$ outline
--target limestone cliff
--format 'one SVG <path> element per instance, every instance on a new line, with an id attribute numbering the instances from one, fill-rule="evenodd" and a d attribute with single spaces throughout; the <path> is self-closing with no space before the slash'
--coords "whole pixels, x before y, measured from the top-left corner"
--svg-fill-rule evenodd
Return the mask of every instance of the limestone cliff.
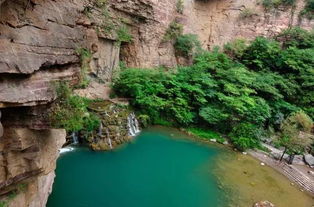
<path id="1" fill-rule="evenodd" d="M 13 207 L 21 206 L 40 207 L 45 205 L 52 187 L 53 181 L 55 175 L 54 172 L 56 165 L 56 160 L 59 154 L 59 150 L 64 143 L 66 134 L 64 130 L 50 129 L 52 130 L 32 130 L 24 128 L 6 128 L 3 137 L 0 138 L 0 196 L 2 204 L 8 204 Z"/>
<path id="2" fill-rule="evenodd" d="M 307 29 L 313 28 L 314 22 L 305 19 L 301 20 L 298 15 L 304 4 L 303 0 L 297 0 L 296 8 L 280 8 L 275 11 L 265 11 L 259 0 L 254 1 L 242 0 L 211 0 L 207 1 L 193 0 L 184 0 L 182 14 L 176 11 L 177 0 L 77 0 L 73 1 L 65 0 L 0 0 L 0 108 L 2 112 L 0 127 L 0 199 L 4 198 L 12 206 L 23 206 L 44 207 L 53 181 L 55 164 L 58 154 L 58 149 L 63 145 L 66 134 L 63 130 L 50 129 L 49 123 L 46 116 L 49 105 L 56 97 L 53 81 L 67 80 L 74 84 L 78 82 L 82 72 L 83 60 L 79 53 L 80 49 L 84 48 L 89 51 L 91 56 L 88 61 L 87 74 L 92 81 L 87 90 L 79 90 L 77 93 L 96 98 L 108 99 L 109 90 L 108 86 L 117 72 L 119 61 L 123 59 L 129 67 L 154 67 L 161 66 L 172 67 L 177 64 L 177 60 L 172 43 L 163 41 L 165 33 L 171 22 L 175 21 L 183 24 L 185 33 L 193 33 L 198 35 L 204 48 L 211 48 L 216 45 L 221 45 L 235 38 L 243 38 L 252 39 L 258 35 L 271 36 L 292 25 L 297 25 Z M 248 18 L 240 18 L 241 13 L 246 9 L 250 9 L 253 14 Z M 120 35 L 124 32 L 126 27 L 132 37 L 132 41 L 128 41 Z M 100 142 L 109 139 L 105 131 L 101 137 Z M 110 130 L 112 135 L 118 134 L 119 127 Z M 17 195 L 11 200 L 7 200 L 12 193 Z M 122 140 L 116 139 L 114 144 L 119 144 Z M 109 147 L 107 142 L 104 147 Z"/>

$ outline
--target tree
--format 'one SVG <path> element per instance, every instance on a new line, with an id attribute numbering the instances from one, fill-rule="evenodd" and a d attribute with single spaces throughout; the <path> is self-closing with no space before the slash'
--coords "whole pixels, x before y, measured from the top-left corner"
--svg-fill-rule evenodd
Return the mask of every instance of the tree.
<path id="1" fill-rule="evenodd" d="M 281 125 L 282 136 L 279 142 L 285 148 L 280 160 L 281 162 L 286 151 L 290 155 L 289 164 L 292 164 L 293 159 L 295 154 L 299 154 L 305 151 L 306 148 L 311 146 L 313 144 L 313 140 L 314 136 L 311 133 L 312 128 L 313 126 L 313 122 L 309 116 L 302 111 L 298 111 L 298 112 L 293 113 L 288 117 L 283 122 Z"/>

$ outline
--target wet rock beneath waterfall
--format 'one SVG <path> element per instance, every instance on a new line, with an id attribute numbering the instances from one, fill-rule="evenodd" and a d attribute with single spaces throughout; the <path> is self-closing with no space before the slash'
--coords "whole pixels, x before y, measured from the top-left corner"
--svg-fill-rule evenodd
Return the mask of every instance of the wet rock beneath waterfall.
<path id="1" fill-rule="evenodd" d="M 101 120 L 101 125 L 98 129 L 91 133 L 85 134 L 87 140 L 91 148 L 98 151 L 107 150 L 111 150 L 117 147 L 122 144 L 130 141 L 139 131 L 138 124 L 134 113 L 129 109 L 128 105 L 118 104 L 108 101 L 98 101 L 90 104 L 89 109 L 97 114 Z"/>
<path id="2" fill-rule="evenodd" d="M 275 205 L 268 201 L 261 201 L 259 202 L 254 204 L 253 207 L 275 207 Z"/>

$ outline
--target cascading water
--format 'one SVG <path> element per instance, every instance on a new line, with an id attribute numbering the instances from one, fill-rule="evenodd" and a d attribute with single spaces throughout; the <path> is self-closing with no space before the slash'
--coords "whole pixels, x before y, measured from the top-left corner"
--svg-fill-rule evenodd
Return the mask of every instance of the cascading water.
<path id="1" fill-rule="evenodd" d="M 71 136 L 72 138 L 72 144 L 75 145 L 79 143 L 78 136 L 77 132 L 72 132 Z"/>
<path id="2" fill-rule="evenodd" d="M 59 149 L 60 154 L 67 152 L 73 151 L 75 148 L 74 149 L 73 145 L 77 145 L 79 143 L 78 134 L 77 132 L 72 132 L 71 136 L 72 140 L 72 143 L 69 145 L 63 148 Z"/>
<path id="3" fill-rule="evenodd" d="M 112 144 L 111 138 L 110 137 L 108 128 L 106 128 L 106 134 L 108 142 L 110 149 L 113 149 Z"/>
<path id="4" fill-rule="evenodd" d="M 134 113 L 131 113 L 128 117 L 128 132 L 131 137 L 132 135 L 132 137 L 137 135 L 140 131 L 138 120 L 137 121 L 136 117 Z"/>
<path id="5" fill-rule="evenodd" d="M 102 134 L 103 126 L 101 122 L 98 130 L 98 136 L 102 136 Z"/>

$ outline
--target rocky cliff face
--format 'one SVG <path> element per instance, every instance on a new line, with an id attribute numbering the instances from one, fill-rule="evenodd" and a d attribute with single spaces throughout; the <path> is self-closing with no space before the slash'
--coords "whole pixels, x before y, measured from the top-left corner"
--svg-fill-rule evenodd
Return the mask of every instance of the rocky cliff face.
<path id="1" fill-rule="evenodd" d="M 184 16 L 185 32 L 189 33 L 193 33 L 198 35 L 204 48 L 212 48 L 217 45 L 220 46 L 236 38 L 253 39 L 257 36 L 265 36 L 270 37 L 277 34 L 283 30 L 291 26 L 299 26 L 305 29 L 311 30 L 314 25 L 314 20 L 311 21 L 305 18 L 299 18 L 299 13 L 304 7 L 304 0 L 296 0 L 296 7 L 281 7 L 274 9 L 266 10 L 262 5 L 262 1 L 258 0 L 247 1 L 245 0 L 212 0 L 208 1 L 190 0 L 186 0 L 185 3 Z M 250 14 L 247 17 L 243 16 L 244 11 Z"/>
<path id="2" fill-rule="evenodd" d="M 130 67 L 154 67 L 161 66 L 172 67 L 177 64 L 177 59 L 171 42 L 162 41 L 165 33 L 171 22 L 175 21 L 183 24 L 185 33 L 193 33 L 198 35 L 204 48 L 211 48 L 215 45 L 222 45 L 232 39 L 241 37 L 251 39 L 259 35 L 270 36 L 277 33 L 291 25 L 297 25 L 309 29 L 313 28 L 314 21 L 301 20 L 297 17 L 304 4 L 303 0 L 298 0 L 296 8 L 281 8 L 275 11 L 265 11 L 258 1 L 234 0 L 212 0 L 208 1 L 192 0 L 184 0 L 183 14 L 178 14 L 176 6 L 177 0 L 109 0 L 105 1 L 97 0 L 0 0 L 0 108 L 2 112 L 0 127 L 0 199 L 4 198 L 12 206 L 44 206 L 53 181 L 55 164 L 58 154 L 58 150 L 64 141 L 65 134 L 63 130 L 49 129 L 49 123 L 46 116 L 49 105 L 56 97 L 53 81 L 67 80 L 73 83 L 77 83 L 80 77 L 84 61 L 79 53 L 80 49 L 85 48 L 89 53 L 87 72 L 92 82 L 86 90 L 79 90 L 78 93 L 93 98 L 99 98 L 108 99 L 108 85 L 117 72 L 119 61 L 123 59 Z M 96 148 L 102 145 L 106 148 L 110 147 L 106 131 L 102 131 L 99 139 L 92 140 Z M 114 138 L 120 129 L 116 123 L 112 124 L 110 119 L 107 126 L 115 125 L 109 133 L 109 137 L 118 144 L 122 141 Z M 249 18 L 240 18 L 241 14 L 246 8 L 254 12 Z M 131 42 L 125 40 L 125 27 L 133 37 Z M 13 199 L 9 200 L 11 193 L 17 194 Z"/>
<path id="3" fill-rule="evenodd" d="M 27 206 L 38 207 L 45 206 L 49 193 L 52 187 L 53 181 L 55 175 L 54 172 L 56 165 L 56 160 L 59 154 L 59 150 L 64 143 L 66 134 L 64 130 L 50 129 L 52 130 L 32 130 L 25 128 L 6 128 L 3 137 L 0 138 L 0 197 L 3 198 L 1 202 L 13 207 L 22 206 Z"/>

